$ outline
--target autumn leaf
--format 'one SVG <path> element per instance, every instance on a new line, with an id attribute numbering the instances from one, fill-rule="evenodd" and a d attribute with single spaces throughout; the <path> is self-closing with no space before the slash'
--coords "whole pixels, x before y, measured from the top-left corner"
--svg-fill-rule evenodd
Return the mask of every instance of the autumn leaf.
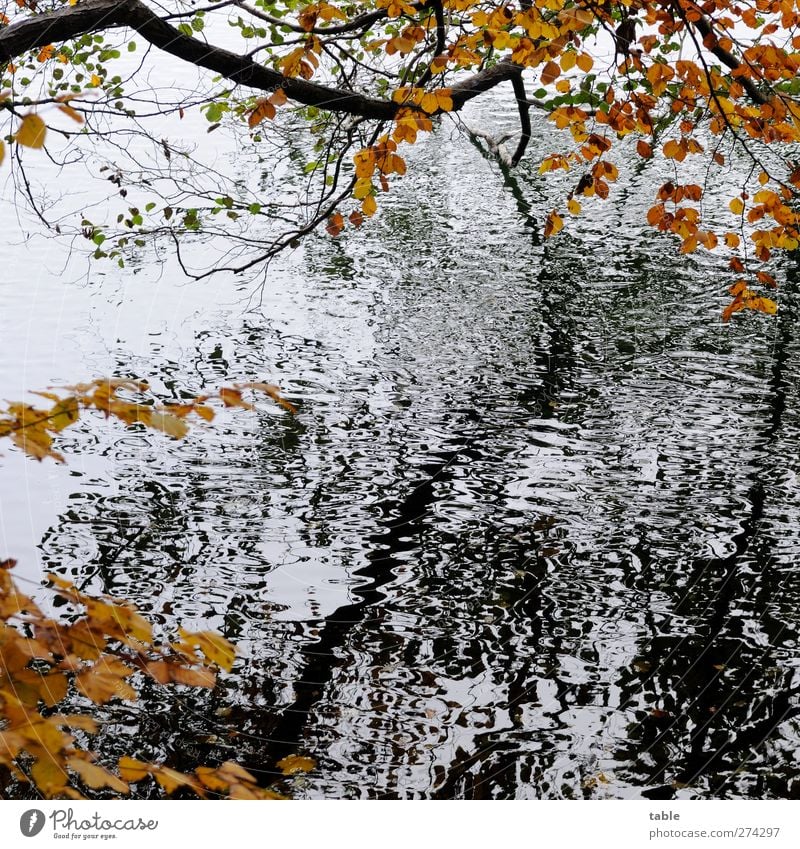
<path id="1" fill-rule="evenodd" d="M 97 704 L 104 704 L 115 698 L 126 700 L 136 699 L 136 691 L 124 680 L 135 671 L 119 659 L 104 655 L 95 665 L 75 677 L 76 685 L 79 691 Z"/>
<path id="2" fill-rule="evenodd" d="M 180 628 L 179 632 L 182 642 L 175 645 L 180 651 L 189 648 L 199 648 L 209 663 L 213 663 L 226 671 L 231 671 L 235 657 L 235 646 L 216 632 L 208 631 L 190 633 Z"/>
<path id="3" fill-rule="evenodd" d="M 236 384 L 238 388 L 247 389 L 264 393 L 280 406 L 293 414 L 297 414 L 297 408 L 283 397 L 280 389 L 277 385 L 263 382 L 248 382 Z"/>
<path id="4" fill-rule="evenodd" d="M 150 765 L 146 763 L 127 756 L 124 756 L 119 759 L 118 765 L 121 778 L 127 782 L 134 783 L 144 778 L 150 774 Z"/>
<path id="5" fill-rule="evenodd" d="M 557 234 L 563 228 L 564 224 L 562 219 L 554 209 L 547 217 L 544 230 L 544 235 L 546 239 Z"/>
<path id="6" fill-rule="evenodd" d="M 370 179 L 376 167 L 375 149 L 370 147 L 359 151 L 353 157 L 355 165 L 356 176 L 360 179 Z"/>
<path id="7" fill-rule="evenodd" d="M 20 125 L 14 137 L 17 143 L 25 147 L 38 149 L 44 146 L 47 128 L 44 122 L 39 116 L 34 113 L 29 113 L 24 116 Z"/>
<path id="8" fill-rule="evenodd" d="M 326 226 L 326 230 L 331 237 L 336 237 L 342 232 L 344 225 L 343 216 L 338 212 L 334 212 L 329 218 Z"/>
<path id="9" fill-rule="evenodd" d="M 49 797 L 57 794 L 64 788 L 68 780 L 68 775 L 65 768 L 56 757 L 49 753 L 42 753 L 37 758 L 30 770 L 31 776 L 39 790 Z"/>
<path id="10" fill-rule="evenodd" d="M 239 407 L 252 410 L 254 406 L 243 400 L 241 391 L 229 388 L 222 388 L 219 392 L 219 396 L 226 407 Z"/>
<path id="11" fill-rule="evenodd" d="M 66 762 L 72 771 L 76 773 L 85 785 L 93 789 L 107 788 L 121 794 L 127 795 L 130 791 L 129 785 L 124 781 L 111 773 L 103 767 L 78 757 L 68 758 Z"/>
<path id="12" fill-rule="evenodd" d="M 84 124 L 84 117 L 73 107 L 67 103 L 62 103 L 57 108 L 78 124 Z"/>
<path id="13" fill-rule="evenodd" d="M 362 213 L 367 217 L 372 217 L 377 210 L 377 204 L 374 197 L 372 195 L 365 197 L 362 203 L 361 208 Z"/>
<path id="14" fill-rule="evenodd" d="M 557 63 L 550 61 L 543 67 L 541 74 L 541 81 L 543 85 L 551 85 L 561 73 L 561 69 Z"/>
<path id="15" fill-rule="evenodd" d="M 731 200 L 729 204 L 729 207 L 732 213 L 736 215 L 741 215 L 744 210 L 744 204 L 742 200 L 738 197 Z"/>
<path id="16" fill-rule="evenodd" d="M 309 772 L 315 769 L 317 765 L 315 760 L 308 757 L 297 755 L 289 755 L 278 761 L 276 765 L 284 775 L 290 775 L 300 773 Z"/>
<path id="17" fill-rule="evenodd" d="M 248 116 L 248 126 L 252 129 L 265 120 L 274 118 L 276 114 L 276 110 L 269 98 L 262 98 L 257 101 L 255 106 Z"/>
<path id="18" fill-rule="evenodd" d="M 185 437 L 189 430 L 188 425 L 180 418 L 170 413 L 152 411 L 149 415 L 148 426 L 155 430 L 159 430 L 168 435 L 177 439 L 181 439 Z"/>

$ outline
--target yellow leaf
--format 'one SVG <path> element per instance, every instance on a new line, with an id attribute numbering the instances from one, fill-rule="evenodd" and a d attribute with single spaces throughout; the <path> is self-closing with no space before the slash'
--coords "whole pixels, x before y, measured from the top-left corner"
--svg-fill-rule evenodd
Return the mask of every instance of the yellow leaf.
<path id="1" fill-rule="evenodd" d="M 377 205 L 374 197 L 370 195 L 364 198 L 361 209 L 364 215 L 368 217 L 372 217 L 375 213 L 377 209 Z"/>
<path id="2" fill-rule="evenodd" d="M 56 431 L 60 431 L 78 420 L 79 417 L 78 404 L 76 397 L 70 397 L 60 400 L 49 412 L 49 429 Z"/>
<path id="3" fill-rule="evenodd" d="M 375 149 L 370 147 L 359 151 L 353 157 L 355 165 L 356 176 L 361 180 L 371 178 L 376 164 Z"/>
<path id="4" fill-rule="evenodd" d="M 592 69 L 594 62 L 593 58 L 589 54 L 581 53 L 577 58 L 576 62 L 578 66 L 584 73 L 588 73 Z"/>
<path id="5" fill-rule="evenodd" d="M 446 112 L 452 111 L 453 107 L 452 92 L 451 88 L 443 88 L 435 91 L 439 110 Z"/>
<path id="6" fill-rule="evenodd" d="M 422 96 L 420 104 L 421 108 L 427 113 L 431 114 L 437 111 L 438 107 L 438 103 L 436 95 L 434 93 L 428 92 Z"/>
<path id="7" fill-rule="evenodd" d="M 566 72 L 575 66 L 577 58 L 576 53 L 569 51 L 562 54 L 559 61 L 562 71 Z"/>
<path id="8" fill-rule="evenodd" d="M 96 733 L 97 729 L 97 722 L 91 717 L 83 715 L 68 715 L 64 716 L 54 716 L 52 719 L 62 725 L 72 728 L 83 730 L 89 733 Z"/>
<path id="9" fill-rule="evenodd" d="M 213 670 L 205 668 L 199 668 L 195 669 L 177 665 L 170 665 L 170 671 L 171 679 L 174 683 L 192 687 L 213 688 L 216 682 L 216 675 Z"/>
<path id="10" fill-rule="evenodd" d="M 246 388 L 265 393 L 276 403 L 280 406 L 293 414 L 297 414 L 297 408 L 283 397 L 280 393 L 280 387 L 276 385 L 262 382 L 249 382 L 236 385 L 240 388 Z"/>
<path id="11" fill-rule="evenodd" d="M 353 197 L 357 199 L 361 200 L 370 195 L 373 187 L 371 179 L 369 177 L 365 178 L 361 178 L 357 180 L 353 191 Z"/>
<path id="12" fill-rule="evenodd" d="M 739 197 L 732 199 L 729 205 L 730 210 L 736 215 L 741 215 L 744 209 L 744 203 Z"/>
<path id="13" fill-rule="evenodd" d="M 274 91 L 270 97 L 270 101 L 275 107 L 284 105 L 287 101 L 287 96 L 283 88 L 279 88 Z"/>
<path id="14" fill-rule="evenodd" d="M 159 784 L 167 793 L 171 793 L 179 787 L 184 786 L 189 787 L 202 795 L 202 787 L 190 776 L 167 767 L 151 767 L 150 772 Z"/>
<path id="15" fill-rule="evenodd" d="M 124 679 L 135 671 L 117 659 L 106 655 L 93 666 L 76 676 L 75 682 L 79 691 L 97 704 L 104 704 L 115 698 L 130 700 L 136 699 L 136 692 Z"/>
<path id="16" fill-rule="evenodd" d="M 169 413 L 164 413 L 156 411 L 152 411 L 149 416 L 149 426 L 177 439 L 182 439 L 188 432 L 189 428 L 187 424 L 178 417 Z"/>
<path id="17" fill-rule="evenodd" d="M 5 156 L 5 143 L 1 141 L 0 142 L 0 166 L 4 160 Z"/>
<path id="18" fill-rule="evenodd" d="M 98 87 L 102 84 L 102 78 L 96 74 L 92 74 L 90 81 L 91 86 Z"/>
<path id="19" fill-rule="evenodd" d="M 746 298 L 744 304 L 746 308 L 772 315 L 777 312 L 777 305 L 775 301 L 765 297 Z"/>
<path id="20" fill-rule="evenodd" d="M 256 778 L 250 773 L 234 761 L 226 761 L 217 769 L 217 775 L 221 778 L 226 780 L 230 783 L 236 781 L 256 784 Z"/>
<path id="21" fill-rule="evenodd" d="M 218 393 L 220 398 L 226 407 L 237 407 L 251 410 L 255 409 L 252 405 L 242 399 L 242 395 L 240 390 L 223 387 Z"/>
<path id="22" fill-rule="evenodd" d="M 46 130 L 46 126 L 44 122 L 39 116 L 34 113 L 29 113 L 23 117 L 21 124 L 15 136 L 17 143 L 23 146 L 33 148 L 42 148 L 45 142 Z"/>
<path id="23" fill-rule="evenodd" d="M 226 671 L 230 671 L 234 662 L 236 650 L 233 644 L 219 634 L 211 631 L 189 633 L 181 629 L 179 633 L 184 643 L 189 646 L 199 648 L 209 662 L 214 663 Z"/>
<path id="24" fill-rule="evenodd" d="M 206 421 L 211 422 L 215 415 L 214 410 L 210 407 L 203 405 L 196 405 L 194 408 L 194 412 Z"/>
<path id="25" fill-rule="evenodd" d="M 317 767 L 316 761 L 311 758 L 297 755 L 289 755 L 277 762 L 276 766 L 281 770 L 284 775 L 289 775 L 311 771 Z"/>
<path id="26" fill-rule="evenodd" d="M 202 784 L 207 788 L 213 791 L 225 792 L 229 786 L 229 782 L 220 778 L 217 774 L 217 770 L 210 767 L 206 767 L 200 766 L 195 769 L 195 773 Z"/>
<path id="27" fill-rule="evenodd" d="M 567 206 L 569 212 L 573 215 L 577 215 L 581 212 L 582 208 L 581 204 L 573 198 L 568 201 Z"/>

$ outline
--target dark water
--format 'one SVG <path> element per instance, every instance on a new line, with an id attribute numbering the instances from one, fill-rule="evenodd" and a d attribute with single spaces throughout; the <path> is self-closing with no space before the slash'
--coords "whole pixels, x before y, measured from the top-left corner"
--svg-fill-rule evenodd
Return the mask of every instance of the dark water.
<path id="1" fill-rule="evenodd" d="M 660 175 L 627 170 L 612 204 L 589 208 L 578 226 L 543 244 L 540 224 L 560 191 L 530 168 L 507 180 L 464 139 L 425 150 L 424 166 L 392 193 L 379 220 L 351 238 L 316 241 L 274 270 L 256 300 L 219 308 L 206 294 L 198 321 L 161 328 L 137 355 L 118 328 L 84 356 L 84 372 L 146 375 L 164 390 L 198 391 L 238 379 L 277 379 L 301 411 L 296 418 L 265 405 L 195 432 L 181 445 L 132 429 L 85 426 L 66 440 L 65 450 L 102 457 L 100 468 L 76 466 L 62 487 L 65 503 L 39 542 L 43 568 L 70 576 L 87 588 L 133 599 L 161 623 L 218 628 L 241 648 L 235 672 L 213 693 L 170 692 L 145 684 L 146 704 L 109 707 L 98 747 L 106 758 L 129 753 L 184 768 L 234 757 L 269 784 L 279 758 L 296 751 L 316 758 L 318 769 L 286 786 L 298 798 L 798 798 L 800 733 L 798 517 L 799 363 L 797 273 L 788 266 L 779 315 L 719 320 L 728 278 L 725 256 L 678 257 L 674 244 L 640 224 Z"/>

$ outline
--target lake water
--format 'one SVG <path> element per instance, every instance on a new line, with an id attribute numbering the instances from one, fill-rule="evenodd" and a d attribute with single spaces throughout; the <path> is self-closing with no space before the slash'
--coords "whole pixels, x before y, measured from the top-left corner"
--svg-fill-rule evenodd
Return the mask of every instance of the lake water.
<path id="1" fill-rule="evenodd" d="M 274 380 L 300 409 L 296 418 L 267 403 L 197 426 L 183 442 L 91 417 L 62 436 L 67 466 L 36 462 L 3 445 L 0 555 L 19 558 L 18 575 L 35 582 L 49 570 L 89 589 L 133 600 L 169 632 L 179 624 L 218 629 L 240 647 L 237 665 L 214 692 L 172 691 L 144 684 L 142 704 L 108 706 L 97 745 L 106 762 L 124 753 L 184 768 L 233 757 L 269 784 L 283 755 L 305 753 L 319 762 L 316 771 L 281 785 L 299 798 L 798 798 L 800 552 L 798 272 L 787 263 L 778 316 L 739 315 L 726 326 L 719 320 L 731 279 L 724 254 L 679 256 L 675 243 L 643 225 L 644 213 L 669 172 L 618 157 L 621 175 L 608 203 L 593 203 L 554 240 L 541 240 L 543 219 L 577 177 L 540 178 L 536 165 L 556 145 L 554 132 L 539 120 L 529 160 L 509 179 L 450 123 L 413 152 L 408 176 L 396 182 L 375 220 L 335 241 L 320 235 L 272 265 L 265 280 L 220 275 L 197 283 L 182 277 L 168 241 L 141 250 L 125 270 L 85 260 L 84 248 L 35 235 L 38 225 L 18 221 L 8 189 L 0 217 L 7 243 L 0 295 L 0 398 L 99 376 L 146 376 L 162 396 L 209 390 L 240 380 Z M 164 132 L 199 139 L 202 153 L 262 186 L 257 145 L 237 150 L 223 133 L 206 135 L 204 118 L 190 113 Z M 467 122 L 499 133 L 514 124 L 506 93 L 470 111 Z M 709 182 L 706 207 L 724 228 L 736 169 Z M 56 187 L 79 210 L 81 193 L 109 189 L 101 176 L 87 189 L 85 171 L 63 171 Z M 55 189 L 53 170 L 28 154 L 33 176 Z M 186 250 L 201 266 L 212 247 L 195 238 Z"/>

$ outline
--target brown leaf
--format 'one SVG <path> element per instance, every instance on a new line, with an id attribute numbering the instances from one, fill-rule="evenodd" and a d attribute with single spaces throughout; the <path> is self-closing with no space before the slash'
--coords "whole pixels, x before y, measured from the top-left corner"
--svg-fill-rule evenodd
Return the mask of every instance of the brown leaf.
<path id="1" fill-rule="evenodd" d="M 258 382 L 249 382 L 236 385 L 241 388 L 247 388 L 265 393 L 280 406 L 293 414 L 297 413 L 297 408 L 281 396 L 279 387 L 273 384 Z"/>

